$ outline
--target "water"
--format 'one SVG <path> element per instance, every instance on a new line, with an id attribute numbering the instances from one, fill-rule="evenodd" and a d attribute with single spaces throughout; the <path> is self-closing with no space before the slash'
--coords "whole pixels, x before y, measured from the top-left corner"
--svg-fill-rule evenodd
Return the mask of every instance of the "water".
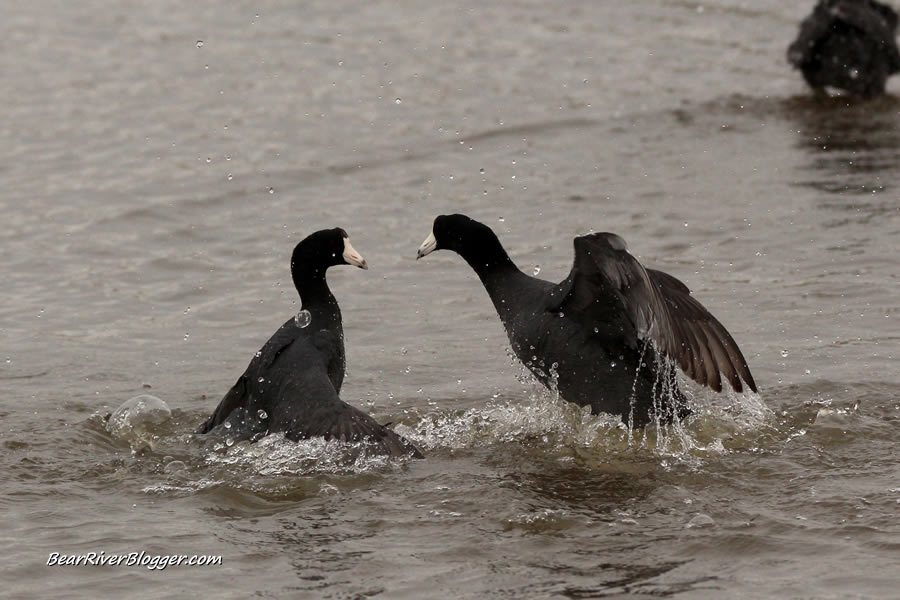
<path id="1" fill-rule="evenodd" d="M 813 101 L 782 56 L 808 6 L 765 2 L 646 2 L 556 6 L 535 2 L 419 4 L 313 2 L 191 6 L 173 2 L 4 4 L 0 82 L 4 105 L 0 208 L 5 298 L 0 310 L 2 401 L 2 580 L 5 594 L 18 598 L 71 594 L 156 599 L 177 594 L 335 598 L 625 597 L 895 598 L 900 505 L 897 257 L 900 102 L 893 96 L 868 104 Z M 571 265 L 571 237 L 592 230 L 617 232 L 643 261 L 683 279 L 739 340 L 762 391 L 759 398 L 693 392 L 698 414 L 680 430 L 629 434 L 603 417 L 591 417 L 518 378 L 501 326 L 475 275 L 455 255 L 439 252 L 416 264 L 415 253 L 437 213 L 461 211 L 492 225 L 521 268 L 559 281 Z M 343 310 L 349 370 L 342 397 L 417 440 L 428 460 L 391 464 L 316 440 L 297 445 L 269 437 L 255 445 L 196 439 L 191 435 L 271 333 L 300 308 L 288 271 L 292 245 L 317 228 L 343 226 L 372 269 L 333 269 L 328 277 Z M 46 567 L 48 554 L 83 552 L 221 555 L 221 567 L 171 566 L 164 575 L 141 567 Z M 136 439 L 110 434 L 104 416 L 140 393 L 159 397 L 173 411 Z"/>

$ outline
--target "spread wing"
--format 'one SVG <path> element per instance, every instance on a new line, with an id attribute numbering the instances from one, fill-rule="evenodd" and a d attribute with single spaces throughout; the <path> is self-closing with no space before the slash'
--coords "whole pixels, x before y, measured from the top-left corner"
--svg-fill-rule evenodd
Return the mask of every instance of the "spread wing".
<path id="1" fill-rule="evenodd" d="M 210 417 L 196 430 L 196 433 L 201 434 L 209 433 L 212 429 L 221 423 L 235 410 L 242 408 L 246 408 L 249 403 L 247 380 L 246 375 L 242 375 L 222 399 L 217 407 Z"/>
<path id="2" fill-rule="evenodd" d="M 261 376 L 265 376 L 278 357 L 292 345 L 297 338 L 299 329 L 289 320 L 277 330 L 251 360 L 245 371 L 225 395 L 211 416 L 197 429 L 197 433 L 204 434 L 208 432 L 228 418 L 233 411 L 240 408 L 249 409 L 250 400 L 251 382 L 255 381 Z"/>
<path id="3" fill-rule="evenodd" d="M 575 238 L 575 261 L 569 276 L 550 292 L 550 310 L 558 311 L 603 335 L 619 337 L 623 342 L 634 347 L 641 341 L 652 340 L 665 355 L 676 361 L 686 374 L 696 381 L 717 391 L 722 389 L 722 376 L 728 380 L 735 391 L 743 391 L 742 379 L 755 392 L 757 388 L 746 362 L 735 341 L 721 323 L 690 295 L 689 289 L 678 279 L 660 271 L 646 269 L 628 252 L 624 239 L 612 233 L 599 233 Z"/>
<path id="4" fill-rule="evenodd" d="M 258 434 L 282 432 L 291 440 L 321 437 L 349 442 L 366 442 L 374 446 L 377 453 L 398 456 L 422 457 L 421 453 L 409 442 L 361 411 L 340 400 L 331 375 L 332 367 L 340 355 L 341 347 L 339 336 L 330 330 L 300 331 L 291 320 L 281 327 L 256 355 L 245 372 L 223 398 L 213 415 L 199 428 L 198 433 L 207 433 L 234 414 L 232 432 L 245 432 L 245 437 Z M 257 417 L 257 409 L 262 409 L 268 414 L 261 422 Z"/>

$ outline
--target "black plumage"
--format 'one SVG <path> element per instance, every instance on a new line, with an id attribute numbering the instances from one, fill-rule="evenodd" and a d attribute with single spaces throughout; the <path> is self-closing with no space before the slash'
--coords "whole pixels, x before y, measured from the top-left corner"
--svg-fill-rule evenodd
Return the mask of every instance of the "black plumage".
<path id="1" fill-rule="evenodd" d="M 339 305 L 328 287 L 325 276 L 328 267 L 344 264 L 367 268 L 366 262 L 353 248 L 345 231 L 340 228 L 315 232 L 295 246 L 291 262 L 292 279 L 301 299 L 301 316 L 288 319 L 253 357 L 245 371 L 223 398 L 214 412 L 199 429 L 198 433 L 207 433 L 220 426 L 227 427 L 232 439 L 257 439 L 267 434 L 283 432 L 286 437 L 293 440 L 321 437 L 349 442 L 365 442 L 374 452 L 394 456 L 422 456 L 412 444 L 361 411 L 339 399 L 345 368 L 344 339 Z"/>
<path id="2" fill-rule="evenodd" d="M 745 360 L 731 334 L 695 299 L 681 281 L 663 272 L 645 268 L 627 250 L 624 239 L 612 233 L 599 233 L 574 238 L 575 260 L 569 276 L 558 285 L 528 275 L 518 270 L 490 228 L 463 215 L 437 216 L 432 233 L 419 250 L 419 258 L 437 249 L 450 249 L 461 255 L 481 279 L 502 321 L 515 354 L 546 385 L 556 385 L 563 399 L 603 412 L 621 415 L 625 421 L 642 426 L 655 416 L 664 421 L 689 414 L 677 382 L 674 361 L 694 380 L 721 392 L 723 376 L 738 393 L 743 390 L 742 379 L 753 392 L 757 387 Z"/>
<path id="3" fill-rule="evenodd" d="M 884 93 L 887 78 L 900 70 L 900 54 L 895 37 L 898 24 L 898 15 L 891 7 L 874 0 L 820 0 L 810 15 L 801 22 L 797 39 L 788 47 L 787 60 L 801 71 L 807 83 L 816 90 L 832 87 L 860 97 L 874 97 Z"/>

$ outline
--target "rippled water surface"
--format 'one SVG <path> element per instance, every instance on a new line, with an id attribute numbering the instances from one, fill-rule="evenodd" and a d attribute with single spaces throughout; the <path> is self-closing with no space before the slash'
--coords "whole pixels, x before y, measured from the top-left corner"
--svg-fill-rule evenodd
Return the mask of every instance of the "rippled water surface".
<path id="1" fill-rule="evenodd" d="M 157 598 L 177 596 L 339 598 L 896 598 L 900 531 L 898 239 L 900 231 L 900 103 L 894 95 L 869 103 L 812 99 L 783 55 L 810 3 L 718 1 L 423 3 L 405 2 L 105 3 L 89 2 L 4 3 L 0 35 L 1 140 L 0 201 L 4 301 L 0 306 L 2 577 L 4 593 L 17 598 L 79 596 Z M 695 414 L 680 427 L 629 434 L 606 417 L 587 415 L 530 382 L 509 358 L 504 332 L 478 279 L 457 255 L 439 252 L 416 264 L 415 253 L 437 213 L 464 212 L 491 225 L 522 269 L 559 281 L 571 267 L 571 238 L 590 230 L 618 232 L 645 263 L 678 276 L 722 320 L 743 347 L 761 391 L 758 396 L 719 395 L 692 387 Z M 333 269 L 328 278 L 343 310 L 348 366 L 342 397 L 416 441 L 428 459 L 403 463 L 357 458 L 341 445 L 271 438 L 228 446 L 191 435 L 272 332 L 299 307 L 288 270 L 292 246 L 314 229 L 345 227 L 371 270 Z M 46 567 L 48 554 L 83 552 L 222 555 L 216 567 Z M 170 406 L 171 418 L 125 432 L 105 420 L 123 401 L 150 393 Z"/>

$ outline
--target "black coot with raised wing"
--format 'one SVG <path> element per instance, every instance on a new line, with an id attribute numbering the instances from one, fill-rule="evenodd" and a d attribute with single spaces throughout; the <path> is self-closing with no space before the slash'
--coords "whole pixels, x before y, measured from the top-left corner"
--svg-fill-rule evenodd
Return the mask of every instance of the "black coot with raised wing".
<path id="1" fill-rule="evenodd" d="M 438 249 L 449 249 L 461 255 L 481 279 L 502 321 L 516 356 L 546 385 L 556 385 L 564 400 L 591 407 L 593 411 L 620 415 L 626 422 L 642 426 L 655 416 L 666 421 L 689 414 L 677 382 L 675 362 L 689 377 L 719 392 L 724 378 L 739 393 L 746 386 L 756 392 L 756 385 L 741 351 L 725 327 L 692 296 L 681 281 L 663 272 L 645 268 L 628 251 L 624 239 L 612 233 L 598 233 L 574 238 L 575 260 L 569 276 L 558 285 L 520 272 L 489 227 L 461 214 L 436 217 L 432 233 L 417 251 L 420 258 Z"/>

